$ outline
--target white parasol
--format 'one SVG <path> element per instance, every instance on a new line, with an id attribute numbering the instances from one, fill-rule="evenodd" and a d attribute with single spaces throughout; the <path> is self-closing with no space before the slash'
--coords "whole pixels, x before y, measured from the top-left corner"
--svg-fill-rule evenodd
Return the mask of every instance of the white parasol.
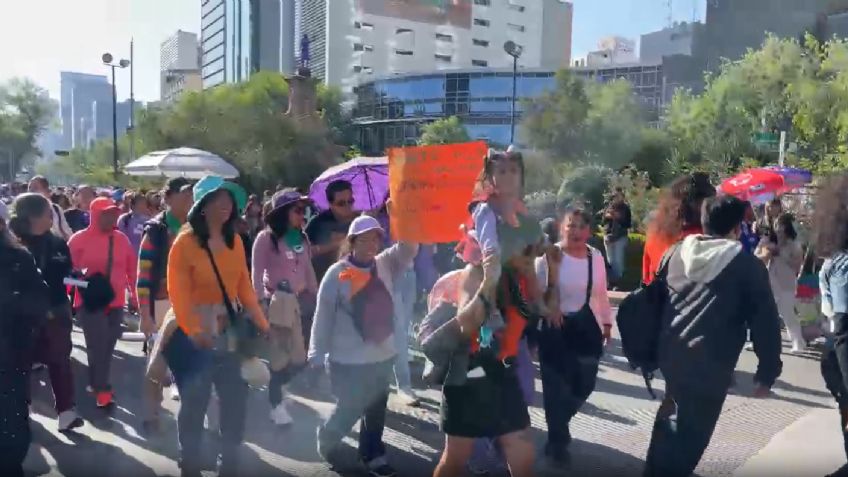
<path id="1" fill-rule="evenodd" d="M 181 148 L 152 152 L 132 162 L 123 168 L 126 174 L 137 176 L 150 176 L 183 177 L 196 180 L 208 175 L 214 175 L 229 179 L 237 178 L 239 174 L 237 169 L 220 157 L 212 153 L 194 148 L 183 147 Z"/>

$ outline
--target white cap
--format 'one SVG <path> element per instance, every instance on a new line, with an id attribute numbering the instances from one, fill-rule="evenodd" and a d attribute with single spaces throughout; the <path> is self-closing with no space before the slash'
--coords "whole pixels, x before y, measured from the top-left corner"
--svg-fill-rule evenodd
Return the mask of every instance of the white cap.
<path id="1" fill-rule="evenodd" d="M 353 220 L 349 228 L 348 237 L 354 237 L 373 230 L 377 230 L 384 234 L 385 232 L 377 219 L 373 217 L 365 215 L 362 215 Z"/>
<path id="2" fill-rule="evenodd" d="M 2 220 L 8 224 L 10 220 L 10 216 L 9 211 L 7 206 L 4 202 L 0 201 L 0 220 Z"/>

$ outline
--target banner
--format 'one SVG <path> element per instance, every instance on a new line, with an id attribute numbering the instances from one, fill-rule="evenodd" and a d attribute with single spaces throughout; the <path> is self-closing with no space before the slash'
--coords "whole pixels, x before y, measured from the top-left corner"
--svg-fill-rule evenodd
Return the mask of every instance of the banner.
<path id="1" fill-rule="evenodd" d="M 391 229 L 393 239 L 429 244 L 456 242 L 461 238 L 460 226 L 466 221 L 469 215 L 468 206 L 478 177 L 483 167 L 483 160 L 488 148 L 484 141 L 457 144 L 393 148 L 388 151 L 390 186 L 390 192 L 392 200 Z"/>

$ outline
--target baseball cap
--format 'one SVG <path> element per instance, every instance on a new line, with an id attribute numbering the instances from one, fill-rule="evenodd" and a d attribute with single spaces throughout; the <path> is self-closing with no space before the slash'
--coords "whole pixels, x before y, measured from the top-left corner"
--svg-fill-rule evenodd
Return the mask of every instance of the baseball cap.
<path id="1" fill-rule="evenodd" d="M 353 220 L 349 228 L 348 237 L 355 237 L 373 230 L 378 230 L 381 234 L 385 234 L 384 230 L 377 219 L 373 217 L 365 215 L 362 215 Z"/>
<path id="2" fill-rule="evenodd" d="M 112 199 L 104 197 L 100 197 L 93 200 L 90 205 L 90 212 L 93 214 L 100 213 L 100 214 L 111 211 L 115 211 L 120 212 L 121 209 L 115 203 Z"/>
<path id="3" fill-rule="evenodd" d="M 303 195 L 295 189 L 285 189 L 274 194 L 271 201 L 272 205 L 272 209 L 271 213 L 281 209 L 286 206 L 296 202 L 302 202 L 310 201 L 309 197 Z"/>
<path id="4" fill-rule="evenodd" d="M 163 190 L 166 196 L 182 192 L 184 188 L 191 185 L 191 181 L 183 177 L 176 177 L 168 180 Z"/>

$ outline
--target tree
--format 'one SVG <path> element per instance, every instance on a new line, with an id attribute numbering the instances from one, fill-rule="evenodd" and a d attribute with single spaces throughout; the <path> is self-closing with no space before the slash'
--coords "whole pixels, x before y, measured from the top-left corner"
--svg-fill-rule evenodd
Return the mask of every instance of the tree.
<path id="1" fill-rule="evenodd" d="M 27 78 L 14 78 L 0 85 L 0 155 L 5 163 L 7 155 L 12 157 L 14 173 L 18 171 L 24 166 L 26 161 L 31 160 L 40 153 L 36 146 L 36 141 L 41 133 L 49 126 L 54 117 L 57 107 L 55 101 L 51 100 L 45 90 Z M 2 174 L 13 180 L 7 174 L 10 169 L 8 166 L 2 169 Z"/>
<path id="2" fill-rule="evenodd" d="M 589 85 L 587 92 L 590 104 L 584 128 L 585 154 L 590 161 L 604 164 L 614 169 L 618 169 L 630 163 L 639 149 L 643 129 L 645 128 L 642 108 L 628 80 L 619 79 L 608 83 Z"/>
<path id="3" fill-rule="evenodd" d="M 556 85 L 554 89 L 545 93 L 538 98 L 527 102 L 521 128 L 527 143 L 533 147 L 565 160 L 574 160 L 583 156 L 584 144 L 584 128 L 590 106 L 584 82 L 568 70 L 560 70 L 555 77 Z"/>
<path id="4" fill-rule="evenodd" d="M 419 140 L 419 145 L 432 145 L 462 143 L 470 141 L 470 138 L 465 128 L 457 116 L 452 116 L 447 118 L 441 119 L 428 124 L 423 127 L 421 136 Z"/>

